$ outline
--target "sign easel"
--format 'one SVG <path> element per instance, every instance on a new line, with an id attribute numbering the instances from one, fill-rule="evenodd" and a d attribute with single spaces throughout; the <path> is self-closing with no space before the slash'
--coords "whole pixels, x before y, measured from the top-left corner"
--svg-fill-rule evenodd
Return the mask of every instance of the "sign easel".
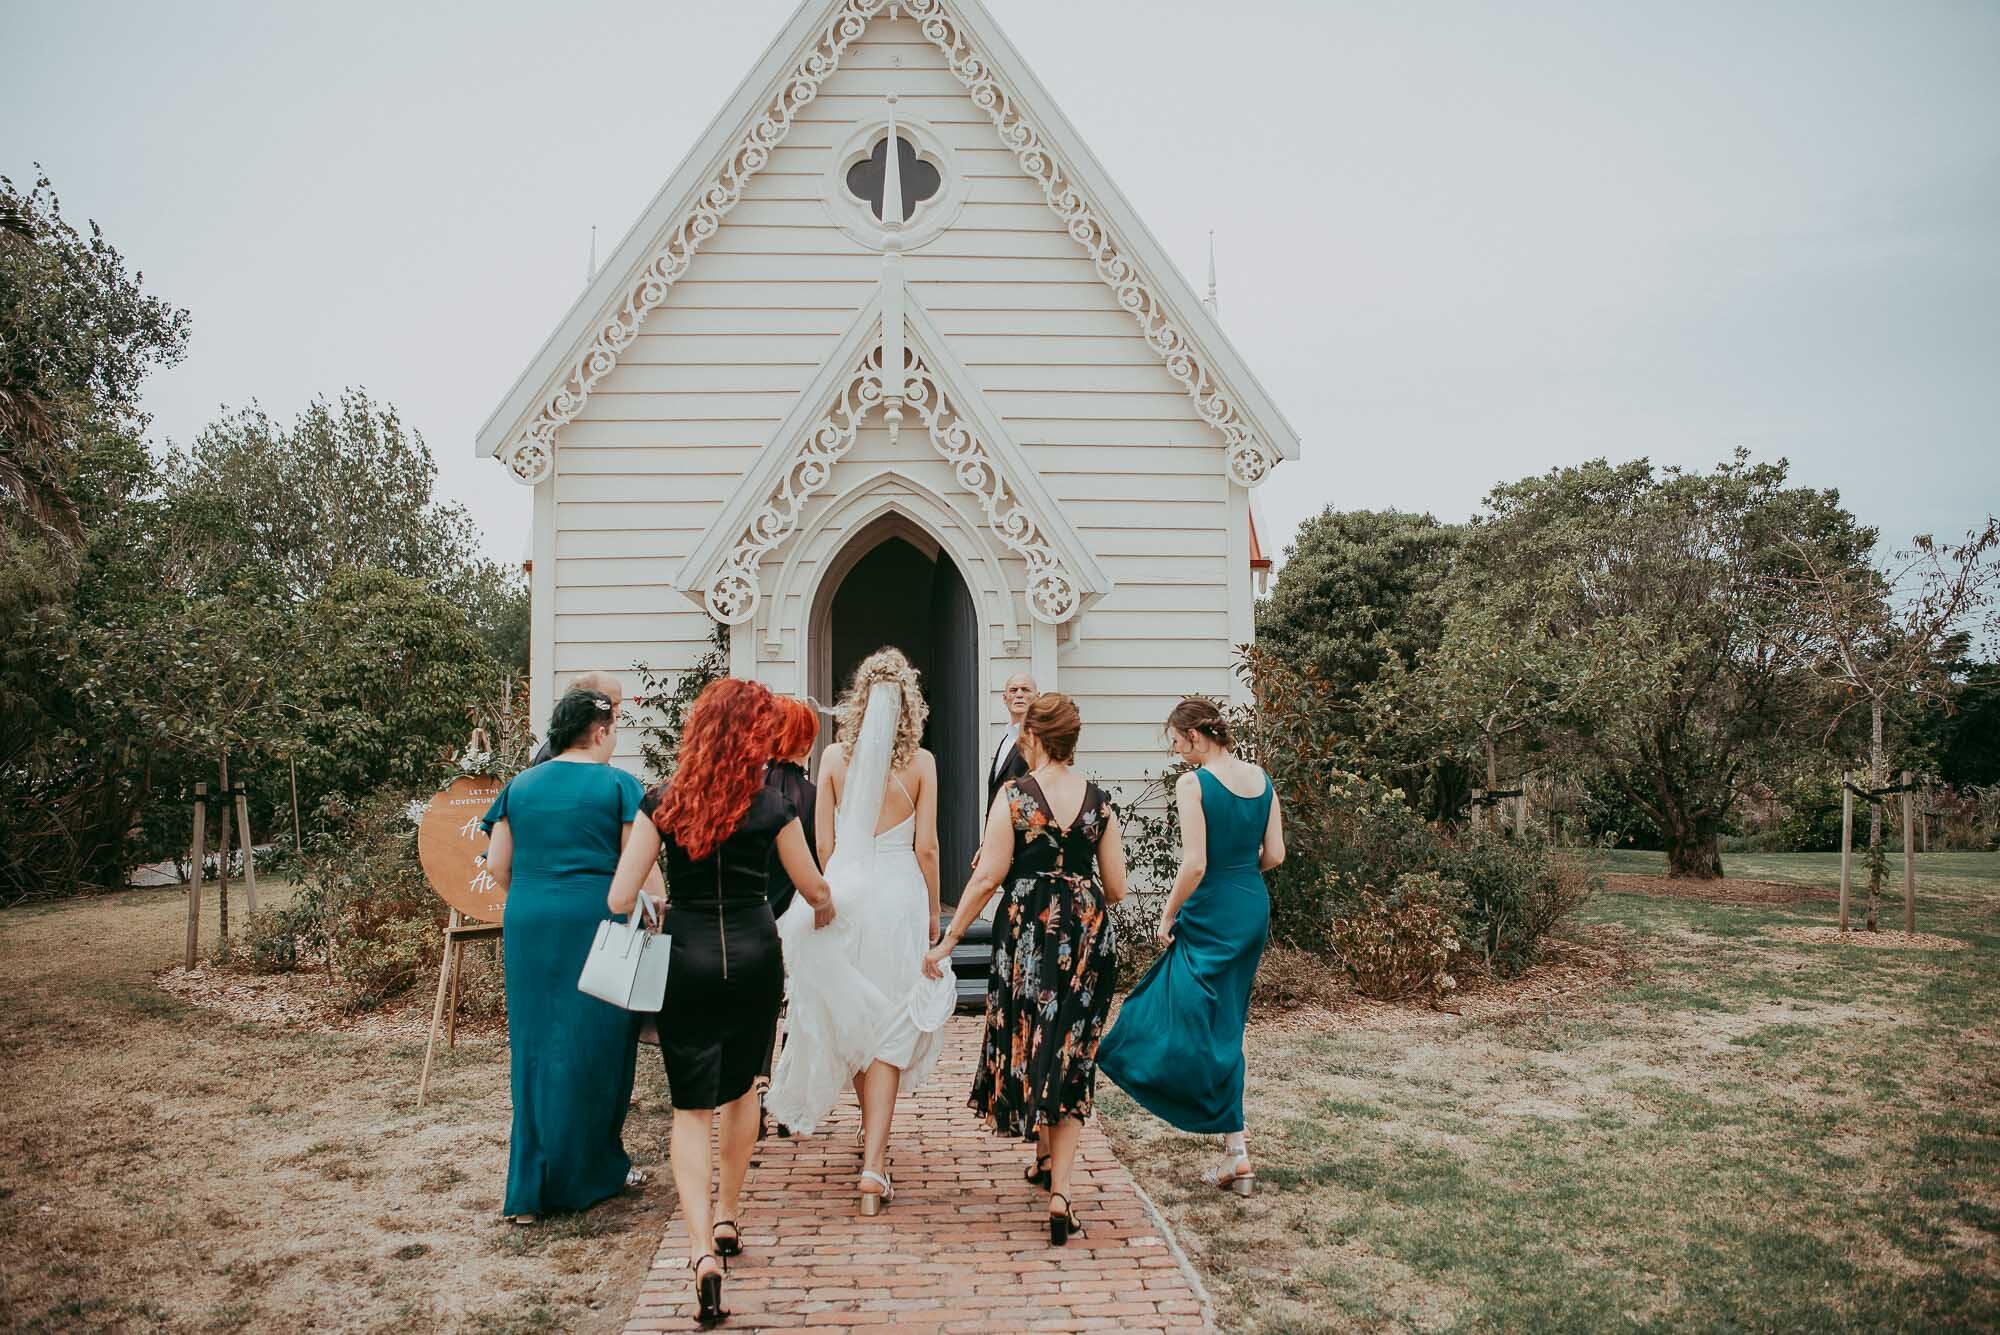
<path id="1" fill-rule="evenodd" d="M 505 893 L 488 871 L 484 859 L 489 841 L 479 822 L 501 788 L 499 781 L 482 775 L 459 778 L 431 799 L 418 830 L 418 855 L 432 888 L 451 908 L 443 934 L 443 953 L 416 1106 L 423 1107 L 441 1024 L 448 1048 L 455 1047 L 456 1018 L 465 946 L 478 941 L 499 941 L 502 937 Z"/>

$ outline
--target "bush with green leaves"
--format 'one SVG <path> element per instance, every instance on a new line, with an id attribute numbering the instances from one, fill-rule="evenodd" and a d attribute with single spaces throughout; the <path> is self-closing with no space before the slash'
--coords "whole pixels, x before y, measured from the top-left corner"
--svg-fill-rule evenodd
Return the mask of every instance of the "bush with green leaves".
<path id="1" fill-rule="evenodd" d="M 1257 703 L 1228 710 L 1240 757 L 1265 767 L 1283 808 L 1287 861 L 1264 876 L 1271 899 L 1271 932 L 1275 942 L 1331 957 L 1341 922 L 1357 912 L 1363 892 L 1380 893 L 1407 875 L 1431 875 L 1463 887 L 1455 912 L 1461 944 L 1480 966 L 1507 976 L 1532 964 L 1547 933 L 1588 897 L 1592 884 L 1578 863 L 1539 833 L 1500 835 L 1481 826 L 1459 827 L 1427 820 L 1394 785 L 1349 767 L 1356 757 L 1324 717 L 1325 697 L 1314 689 L 1313 670 L 1298 671 L 1253 647 L 1241 664 Z M 1180 831 L 1171 795 L 1179 770 L 1165 774 L 1118 808 L 1135 889 L 1115 918 L 1122 937 L 1149 936 L 1180 861 Z"/>
<path id="2" fill-rule="evenodd" d="M 646 702 L 650 713 L 637 716 L 642 761 L 647 771 L 656 781 L 666 779 L 673 771 L 687 712 L 705 687 L 729 674 L 729 627 L 722 622 L 714 622 L 709 648 L 688 670 L 656 670 L 644 664 L 635 664 L 633 670 L 640 685 L 636 695 Z"/>
<path id="3" fill-rule="evenodd" d="M 1461 948 L 1460 924 L 1465 914 L 1466 887 L 1433 873 L 1405 873 L 1385 891 L 1361 886 L 1349 911 L 1335 920 L 1330 944 L 1333 957 L 1340 962 L 1359 993 L 1378 1000 L 1393 1001 L 1423 995 L 1435 1003 L 1458 985 L 1451 971 Z M 1328 898 L 1347 898 L 1343 888 L 1335 889 Z"/>

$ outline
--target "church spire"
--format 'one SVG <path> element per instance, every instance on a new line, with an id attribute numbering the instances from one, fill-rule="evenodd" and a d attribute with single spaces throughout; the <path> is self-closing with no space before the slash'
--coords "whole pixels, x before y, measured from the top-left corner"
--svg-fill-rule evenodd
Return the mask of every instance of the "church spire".
<path id="1" fill-rule="evenodd" d="M 1209 235 L 1207 280 L 1206 294 L 1202 300 L 1202 304 L 1212 318 L 1219 318 L 1214 239 L 1214 232 L 1211 228 Z"/>

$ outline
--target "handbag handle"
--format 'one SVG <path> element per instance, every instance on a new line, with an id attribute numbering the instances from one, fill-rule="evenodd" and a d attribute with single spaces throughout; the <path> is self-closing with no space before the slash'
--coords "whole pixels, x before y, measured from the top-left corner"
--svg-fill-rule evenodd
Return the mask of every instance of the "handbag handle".
<path id="1" fill-rule="evenodd" d="M 643 919 L 649 932 L 657 932 L 661 924 L 661 911 L 642 889 L 638 892 L 635 905 L 628 918 L 628 925 L 635 931 Z"/>

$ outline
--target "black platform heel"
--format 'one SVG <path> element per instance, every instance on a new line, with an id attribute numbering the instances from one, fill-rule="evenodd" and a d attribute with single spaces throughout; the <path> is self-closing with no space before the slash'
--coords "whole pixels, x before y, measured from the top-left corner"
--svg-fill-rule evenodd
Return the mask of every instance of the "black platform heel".
<path id="1" fill-rule="evenodd" d="M 1051 1212 L 1048 1216 L 1051 1246 L 1065 1246 L 1071 1233 L 1083 1237 L 1085 1230 L 1074 1212 L 1069 1198 L 1061 1193 L 1054 1193 L 1051 1197 L 1051 1206 L 1057 1199 L 1063 1202 L 1062 1213 Z"/>
<path id="2" fill-rule="evenodd" d="M 719 1219 L 711 1227 L 711 1237 L 715 1255 L 723 1259 L 725 1272 L 727 1269 L 727 1259 L 742 1255 L 741 1234 L 735 1221 L 730 1219 Z M 718 1236 L 715 1231 L 724 1226 L 730 1227 L 732 1231 L 731 1235 L 726 1237 Z"/>
<path id="3" fill-rule="evenodd" d="M 696 1262 L 696 1279 L 695 1283 L 698 1309 L 697 1316 L 698 1324 L 705 1330 L 728 1318 L 730 1313 L 721 1306 L 723 1278 L 720 1268 L 707 1274 L 701 1273 L 701 1262 L 706 1261 L 716 1261 L 716 1257 L 710 1253 Z"/>
<path id="4" fill-rule="evenodd" d="M 1024 1180 L 1033 1185 L 1045 1190 L 1049 1189 L 1053 1183 L 1051 1171 L 1052 1159 L 1047 1157 L 1039 1157 L 1024 1173 Z"/>

